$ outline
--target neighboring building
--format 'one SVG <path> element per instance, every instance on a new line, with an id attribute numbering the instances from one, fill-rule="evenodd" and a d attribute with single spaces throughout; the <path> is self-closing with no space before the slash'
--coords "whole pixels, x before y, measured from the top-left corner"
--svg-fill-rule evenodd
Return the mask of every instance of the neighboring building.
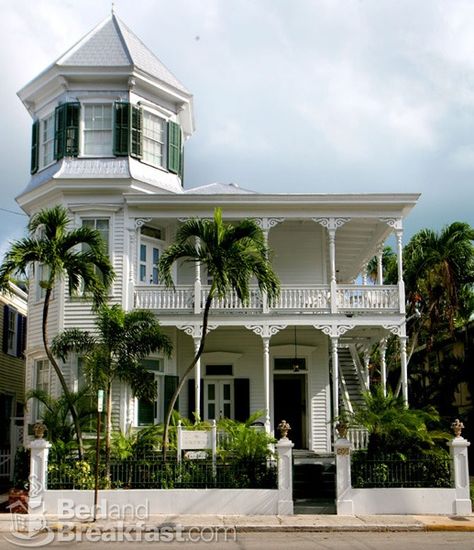
<path id="1" fill-rule="evenodd" d="M 360 366 L 357 352 L 393 333 L 401 339 L 403 394 L 407 399 L 404 292 L 401 261 L 402 221 L 418 200 L 418 194 L 260 194 L 229 184 L 214 183 L 191 189 L 183 188 L 183 144 L 194 131 L 192 95 L 114 14 L 99 25 L 18 93 L 33 118 L 32 177 L 17 202 L 29 215 L 58 202 L 69 208 L 75 226 L 86 225 L 97 228 L 103 234 L 117 275 L 109 299 L 127 309 L 144 308 L 153 310 L 175 345 L 172 358 L 150 357 L 146 363 L 158 388 L 158 400 L 154 407 L 136 401 L 126 386 L 114 386 L 114 423 L 122 429 L 162 421 L 168 397 L 191 359 L 200 339 L 202 304 L 209 281 L 206 273 L 186 263 L 175 268 L 176 291 L 161 287 L 156 264 L 163 249 L 172 242 L 178 225 L 191 216 L 209 217 L 218 205 L 227 221 L 254 217 L 263 229 L 272 251 L 272 261 L 282 284 L 281 297 L 272 304 L 253 287 L 249 306 L 244 307 L 233 295 L 214 301 L 205 352 L 178 404 L 185 416 L 197 409 L 203 419 L 225 416 L 241 419 L 260 409 L 267 429 L 272 431 L 283 417 L 290 422 L 295 446 L 321 453 L 332 451 L 331 419 L 338 415 L 340 404 L 350 409 L 368 380 L 368 360 Z M 40 387 L 55 393 L 59 389 L 45 356 L 41 340 L 41 287 L 33 281 L 29 298 L 29 334 L 27 355 L 27 388 Z M 49 333 L 52 337 L 63 328 L 94 328 L 93 317 L 85 300 L 68 297 L 65 286 L 57 290 L 50 310 Z M 396 233 L 400 282 L 393 286 L 371 285 L 355 283 L 370 258 L 378 254 L 380 268 L 382 245 L 391 234 Z M 75 357 L 63 367 L 71 388 L 81 385 L 80 361 Z M 34 421 L 34 408 L 28 410 L 28 422 Z"/>
<path id="2" fill-rule="evenodd" d="M 10 292 L 0 292 L 0 321 L 2 329 L 1 334 L 2 341 L 0 355 L 0 483 L 4 477 L 10 475 L 12 462 L 11 458 L 14 454 L 18 445 L 21 441 L 23 431 L 22 427 L 25 403 L 25 356 L 24 356 L 26 337 L 27 294 L 16 285 L 10 284 Z"/>

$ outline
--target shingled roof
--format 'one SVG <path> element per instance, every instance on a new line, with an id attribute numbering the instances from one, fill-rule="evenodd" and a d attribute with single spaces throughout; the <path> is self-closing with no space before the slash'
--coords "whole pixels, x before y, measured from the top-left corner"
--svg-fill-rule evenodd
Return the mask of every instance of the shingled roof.
<path id="1" fill-rule="evenodd" d="M 55 65 L 67 67 L 133 67 L 183 92 L 189 94 L 188 90 L 180 82 L 124 23 L 113 14 L 98 25 L 57 60 Z"/>

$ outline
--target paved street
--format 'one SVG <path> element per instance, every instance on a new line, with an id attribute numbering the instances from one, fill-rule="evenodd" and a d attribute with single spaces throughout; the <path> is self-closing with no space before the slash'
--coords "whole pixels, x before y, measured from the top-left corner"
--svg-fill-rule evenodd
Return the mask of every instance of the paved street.
<path id="1" fill-rule="evenodd" d="M 427 549 L 432 550 L 443 549 L 472 550 L 474 546 L 474 538 L 472 533 L 452 532 L 428 533 L 412 532 L 395 533 L 391 532 L 345 533 L 300 533 L 238 533 L 235 540 L 225 542 L 222 536 L 209 542 L 192 542 L 185 540 L 189 534 L 183 533 L 179 542 L 166 540 L 150 543 L 142 542 L 143 547 L 161 545 L 166 542 L 165 548 L 192 548 L 196 550 L 203 550 L 213 547 L 231 550 L 237 549 L 242 550 L 287 550 L 293 548 L 300 550 L 312 549 L 363 550 L 386 550 L 408 548 Z M 111 548 L 111 542 L 62 542 L 54 541 L 44 547 L 58 549 L 75 547 L 79 550 L 97 550 L 101 548 Z M 118 542 L 119 548 L 125 550 L 137 549 L 138 542 Z M 8 550 L 19 547 L 1 539 L 0 548 Z M 20 541 L 23 547 L 37 547 L 34 539 L 30 541 Z M 207 540 L 213 535 L 205 532 L 202 537 Z M 194 534 L 193 538 L 199 538 L 199 534 Z"/>

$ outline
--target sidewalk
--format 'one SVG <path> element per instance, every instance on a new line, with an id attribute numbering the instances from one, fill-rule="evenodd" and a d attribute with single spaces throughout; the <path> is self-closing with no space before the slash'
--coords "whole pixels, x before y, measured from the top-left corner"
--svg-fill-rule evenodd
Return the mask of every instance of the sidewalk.
<path id="1" fill-rule="evenodd" d="M 185 532 L 191 529 L 212 527 L 230 530 L 235 529 L 236 532 L 277 532 L 304 531 L 308 532 L 351 531 L 474 531 L 474 515 L 466 517 L 390 515 L 366 516 L 308 515 L 278 516 L 237 516 L 205 515 L 159 515 L 151 516 L 146 520 L 124 520 L 126 521 L 100 519 L 95 522 L 61 521 L 54 517 L 47 517 L 48 524 L 51 530 L 55 531 L 62 530 L 65 524 L 68 530 L 85 531 L 92 527 L 106 531 L 119 528 L 126 528 L 132 531 L 149 527 L 175 529 Z M 0 514 L 0 532 L 9 532 L 11 528 L 11 519 L 10 514 Z"/>

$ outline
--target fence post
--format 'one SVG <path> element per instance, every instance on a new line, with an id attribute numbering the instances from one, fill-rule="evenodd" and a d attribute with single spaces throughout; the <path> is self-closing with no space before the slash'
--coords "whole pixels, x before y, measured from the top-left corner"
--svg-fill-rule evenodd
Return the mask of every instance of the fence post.
<path id="1" fill-rule="evenodd" d="M 469 473 L 468 454 L 467 450 L 470 445 L 469 441 L 459 435 L 447 443 L 450 448 L 450 454 L 453 462 L 454 474 L 454 484 L 456 493 L 454 505 L 454 515 L 464 516 L 472 514 L 472 504 L 470 499 L 469 480 Z"/>
<path id="2" fill-rule="evenodd" d="M 278 506 L 277 513 L 280 515 L 291 515 L 294 513 L 293 509 L 292 456 L 292 449 L 294 445 L 287 437 L 283 437 L 276 443 L 276 448 L 278 455 Z"/>
<path id="3" fill-rule="evenodd" d="M 48 441 L 41 437 L 30 442 L 29 447 L 31 451 L 30 460 L 29 491 L 28 505 L 30 513 L 38 512 L 42 510 L 44 492 L 47 490 L 47 470 L 49 449 L 51 445 Z"/>
<path id="4" fill-rule="evenodd" d="M 338 438 L 334 446 L 336 451 L 336 497 L 337 515 L 354 515 L 353 502 L 351 498 L 351 442 L 345 438 Z"/>

